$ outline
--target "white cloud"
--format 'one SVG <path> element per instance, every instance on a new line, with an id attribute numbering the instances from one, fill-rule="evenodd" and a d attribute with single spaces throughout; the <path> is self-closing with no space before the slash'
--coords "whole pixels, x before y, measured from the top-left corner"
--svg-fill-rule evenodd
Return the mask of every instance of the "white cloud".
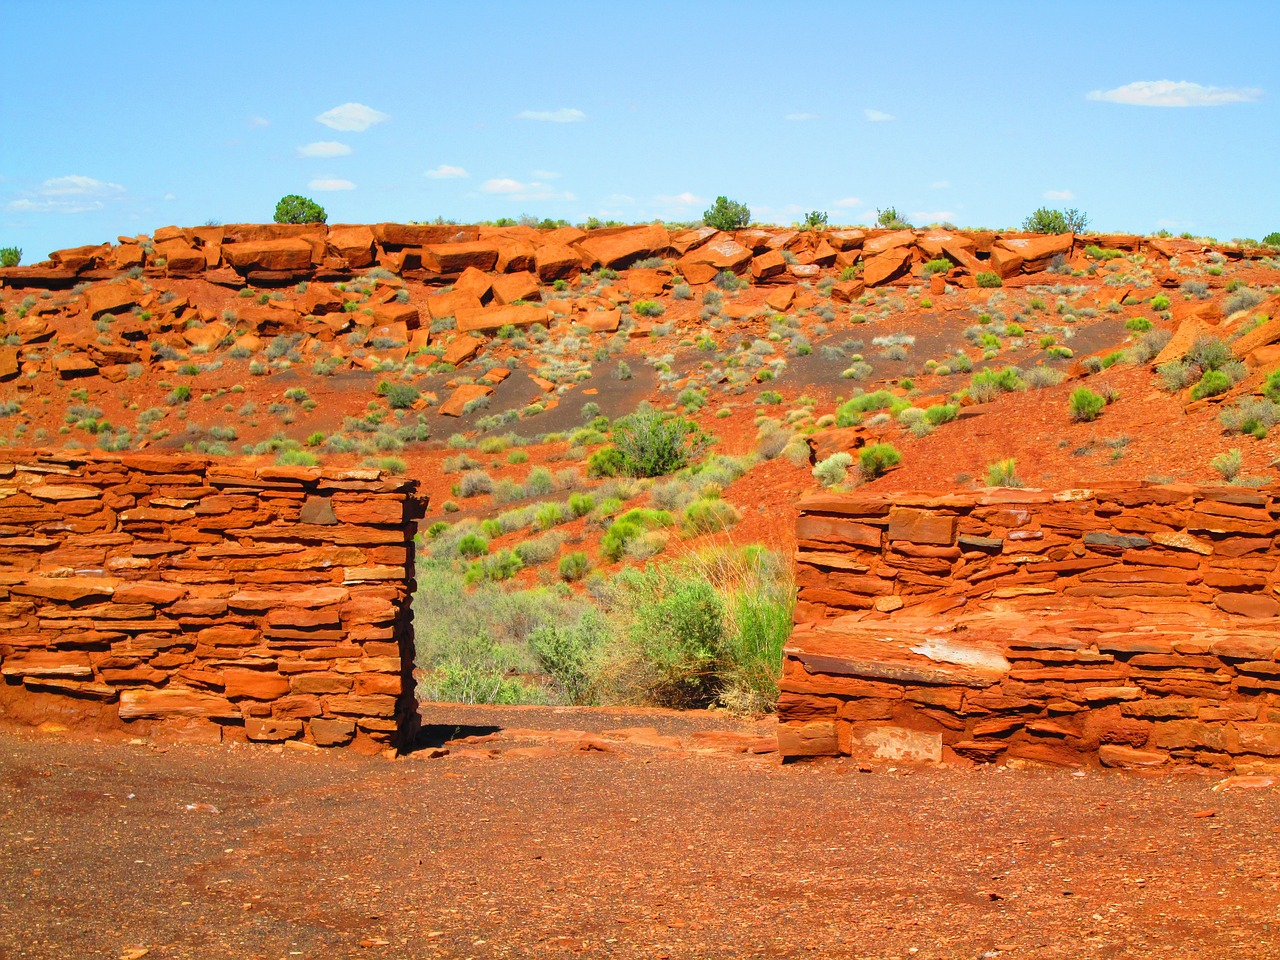
<path id="1" fill-rule="evenodd" d="M 100 181 L 90 177 L 74 175 L 44 180 L 38 192 L 41 196 L 102 196 L 123 193 L 125 188 L 118 184 Z"/>
<path id="2" fill-rule="evenodd" d="M 338 178 L 318 178 L 310 181 L 308 185 L 310 189 L 318 191 L 338 191 L 351 190 L 355 188 L 355 184 L 350 180 Z"/>
<path id="3" fill-rule="evenodd" d="M 167 202 L 177 201 L 177 195 L 171 192 L 165 194 L 162 199 Z"/>
<path id="4" fill-rule="evenodd" d="M 845 197 L 834 202 L 834 206 L 842 208 L 849 208 L 861 206 L 863 202 L 860 198 L 854 197 Z"/>
<path id="5" fill-rule="evenodd" d="M 543 180 L 556 179 L 561 175 L 557 172 L 544 170 L 534 170 L 531 175 L 538 180 Z"/>
<path id="6" fill-rule="evenodd" d="M 956 218 L 956 213 L 952 211 L 919 211 L 910 213 L 911 219 L 915 222 L 925 223 L 946 222 L 953 222 Z"/>
<path id="7" fill-rule="evenodd" d="M 865 118 L 868 122 L 885 122 L 892 121 L 896 119 L 893 115 L 874 109 L 867 108 L 863 110 Z"/>
<path id="8" fill-rule="evenodd" d="M 485 181 L 480 188 L 483 192 L 490 193 L 499 193 L 503 194 L 518 193 L 527 189 L 526 184 L 510 178 L 496 178 Z"/>
<path id="9" fill-rule="evenodd" d="M 315 121 L 337 130 L 358 132 L 363 131 L 374 125 L 390 119 L 389 115 L 364 104 L 349 102 L 333 108 L 315 117 Z"/>
<path id="10" fill-rule="evenodd" d="M 253 116 L 248 121 L 248 125 L 252 128 L 265 128 L 271 125 L 270 120 L 260 116 Z"/>
<path id="11" fill-rule="evenodd" d="M 298 148 L 298 154 L 303 157 L 335 157 L 348 155 L 353 151 L 349 145 L 335 141 L 319 141 L 307 144 Z"/>
<path id="12" fill-rule="evenodd" d="M 1062 190 L 1047 190 L 1043 195 L 1044 199 L 1059 201 L 1066 201 L 1074 199 L 1074 195 L 1072 191 L 1068 189 Z"/>
<path id="13" fill-rule="evenodd" d="M 563 107 L 555 110 L 522 110 L 516 118 L 527 120 L 558 123 L 584 122 L 588 116 L 580 109 Z"/>
<path id="14" fill-rule="evenodd" d="M 687 191 L 674 195 L 660 195 L 655 197 L 655 202 L 663 206 L 693 206 L 702 204 L 705 200 Z"/>
<path id="15" fill-rule="evenodd" d="M 940 190 L 941 189 L 948 189 L 952 186 L 949 180 L 940 180 L 939 181 L 935 181 L 930 184 L 930 189 Z"/>
<path id="16" fill-rule="evenodd" d="M 103 209 L 106 201 L 121 198 L 125 191 L 124 186 L 81 175 L 70 175 L 44 180 L 37 189 L 10 201 L 7 205 L 8 209 L 21 212 L 47 212 L 73 214 Z"/>
<path id="17" fill-rule="evenodd" d="M 636 203 L 635 198 L 629 195 L 618 193 L 614 193 L 609 196 L 605 202 L 616 205 L 632 205 Z"/>
<path id="18" fill-rule="evenodd" d="M 784 121 L 795 122 L 802 122 L 813 121 L 819 119 L 819 115 L 808 112 L 797 112 L 784 115 Z"/>
<path id="19" fill-rule="evenodd" d="M 1260 88 L 1238 88 L 1205 86 L 1195 83 L 1183 81 L 1160 80 L 1156 81 L 1138 81 L 1108 90 L 1095 90 L 1087 94 L 1087 99 L 1139 106 L 1156 107 L 1208 107 L 1260 100 L 1263 92 Z"/>
<path id="20" fill-rule="evenodd" d="M 454 179 L 465 178 L 469 176 L 468 172 L 462 167 L 442 164 L 437 167 L 424 173 L 424 176 L 434 179 Z"/>
<path id="21" fill-rule="evenodd" d="M 553 200 L 572 201 L 576 199 L 575 195 L 568 191 L 554 191 L 546 184 L 536 181 L 526 183 L 510 178 L 494 178 L 484 182 L 480 188 L 484 193 L 497 194 L 520 200 Z"/>

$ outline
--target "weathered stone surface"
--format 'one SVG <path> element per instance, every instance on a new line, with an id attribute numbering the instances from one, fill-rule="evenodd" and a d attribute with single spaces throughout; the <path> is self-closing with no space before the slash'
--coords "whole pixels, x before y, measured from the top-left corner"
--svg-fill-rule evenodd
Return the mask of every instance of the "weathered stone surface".
<path id="1" fill-rule="evenodd" d="M 141 689 L 121 691 L 119 713 L 121 719 L 135 719 L 144 718 L 163 719 L 176 716 L 240 719 L 240 710 L 223 697 L 195 690 L 171 688 L 153 690 Z"/>
<path id="2" fill-rule="evenodd" d="M 778 745 L 779 753 L 784 760 L 804 757 L 827 756 L 835 756 L 839 753 L 836 730 L 836 723 L 832 721 L 812 721 L 805 723 L 783 723 L 778 726 Z"/>

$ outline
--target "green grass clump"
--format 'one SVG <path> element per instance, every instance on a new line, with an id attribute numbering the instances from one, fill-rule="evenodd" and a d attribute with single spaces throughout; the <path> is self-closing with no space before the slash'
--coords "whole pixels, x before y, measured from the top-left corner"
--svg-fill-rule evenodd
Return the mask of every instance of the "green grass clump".
<path id="1" fill-rule="evenodd" d="M 1023 484 L 1016 471 L 1016 458 L 1006 458 L 989 465 L 986 472 L 986 482 L 988 487 L 1002 487 L 1021 488 Z"/>
<path id="2" fill-rule="evenodd" d="M 995 288 L 1002 287 L 1003 283 L 1001 277 L 996 273 L 989 271 L 983 271 L 976 274 L 975 279 L 979 288 Z"/>
<path id="3" fill-rule="evenodd" d="M 601 541 L 600 550 L 602 555 L 615 562 L 622 559 L 628 544 L 645 533 L 674 525 L 674 520 L 668 511 L 643 508 L 635 508 L 617 517 L 609 527 Z"/>
<path id="4" fill-rule="evenodd" d="M 1090 422 L 1096 419 L 1106 404 L 1105 398 L 1099 394 L 1082 386 L 1071 394 L 1069 403 L 1071 415 L 1074 420 L 1082 422 Z"/>
<path id="5" fill-rule="evenodd" d="M 870 480 L 877 478 L 890 468 L 898 465 L 902 459 L 901 454 L 893 445 L 885 443 L 877 443 L 862 448 L 859 452 L 859 465 L 861 472 L 865 479 Z"/>

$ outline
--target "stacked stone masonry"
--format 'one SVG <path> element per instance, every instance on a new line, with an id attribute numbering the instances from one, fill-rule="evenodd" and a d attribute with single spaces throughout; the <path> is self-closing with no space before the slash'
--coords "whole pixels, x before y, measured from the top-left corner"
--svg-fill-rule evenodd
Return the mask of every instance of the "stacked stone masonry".
<path id="1" fill-rule="evenodd" d="M 1069 765 L 1095 764 L 1131 768 L 1213 768 L 1240 773 L 1280 773 L 1280 490 L 1117 483 L 1061 493 L 1000 489 L 945 495 L 817 495 L 801 501 L 798 521 L 796 626 L 785 652 L 779 704 L 780 752 L 787 758 L 840 754 L 935 762 L 1000 762 L 1011 759 Z"/>
<path id="2" fill-rule="evenodd" d="M 366 470 L 331 471 L 294 467 L 251 468 L 199 457 L 8 452 L 0 465 L 0 715 L 18 722 L 96 725 L 196 741 L 296 741 L 372 751 L 400 744 L 413 734 L 416 718 L 412 676 L 413 532 L 425 506 L 416 495 L 416 482 Z"/>

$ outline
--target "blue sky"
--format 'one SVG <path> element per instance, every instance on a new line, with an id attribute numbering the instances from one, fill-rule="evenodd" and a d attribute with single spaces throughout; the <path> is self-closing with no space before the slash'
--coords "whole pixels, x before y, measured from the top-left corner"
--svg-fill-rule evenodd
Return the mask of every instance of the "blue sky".
<path id="1" fill-rule="evenodd" d="M 29 263 L 58 248 L 111 240 L 168 225 L 269 220 L 280 196 L 300 192 L 327 207 L 330 223 L 511 217 L 696 220 L 718 193 L 746 202 L 757 220 L 789 224 L 811 209 L 826 210 L 833 223 L 863 223 L 890 204 L 919 223 L 946 220 L 962 226 L 1011 227 L 1038 206 L 1081 208 L 1097 229 L 1142 232 L 1164 228 L 1227 239 L 1279 231 L 1280 4 L 1200 2 L 942 5 L 844 2 L 514 3 L 347 3 L 224 0 L 206 5 L 5 0 L 6 52 L 0 60 L 0 245 L 18 245 Z"/>

